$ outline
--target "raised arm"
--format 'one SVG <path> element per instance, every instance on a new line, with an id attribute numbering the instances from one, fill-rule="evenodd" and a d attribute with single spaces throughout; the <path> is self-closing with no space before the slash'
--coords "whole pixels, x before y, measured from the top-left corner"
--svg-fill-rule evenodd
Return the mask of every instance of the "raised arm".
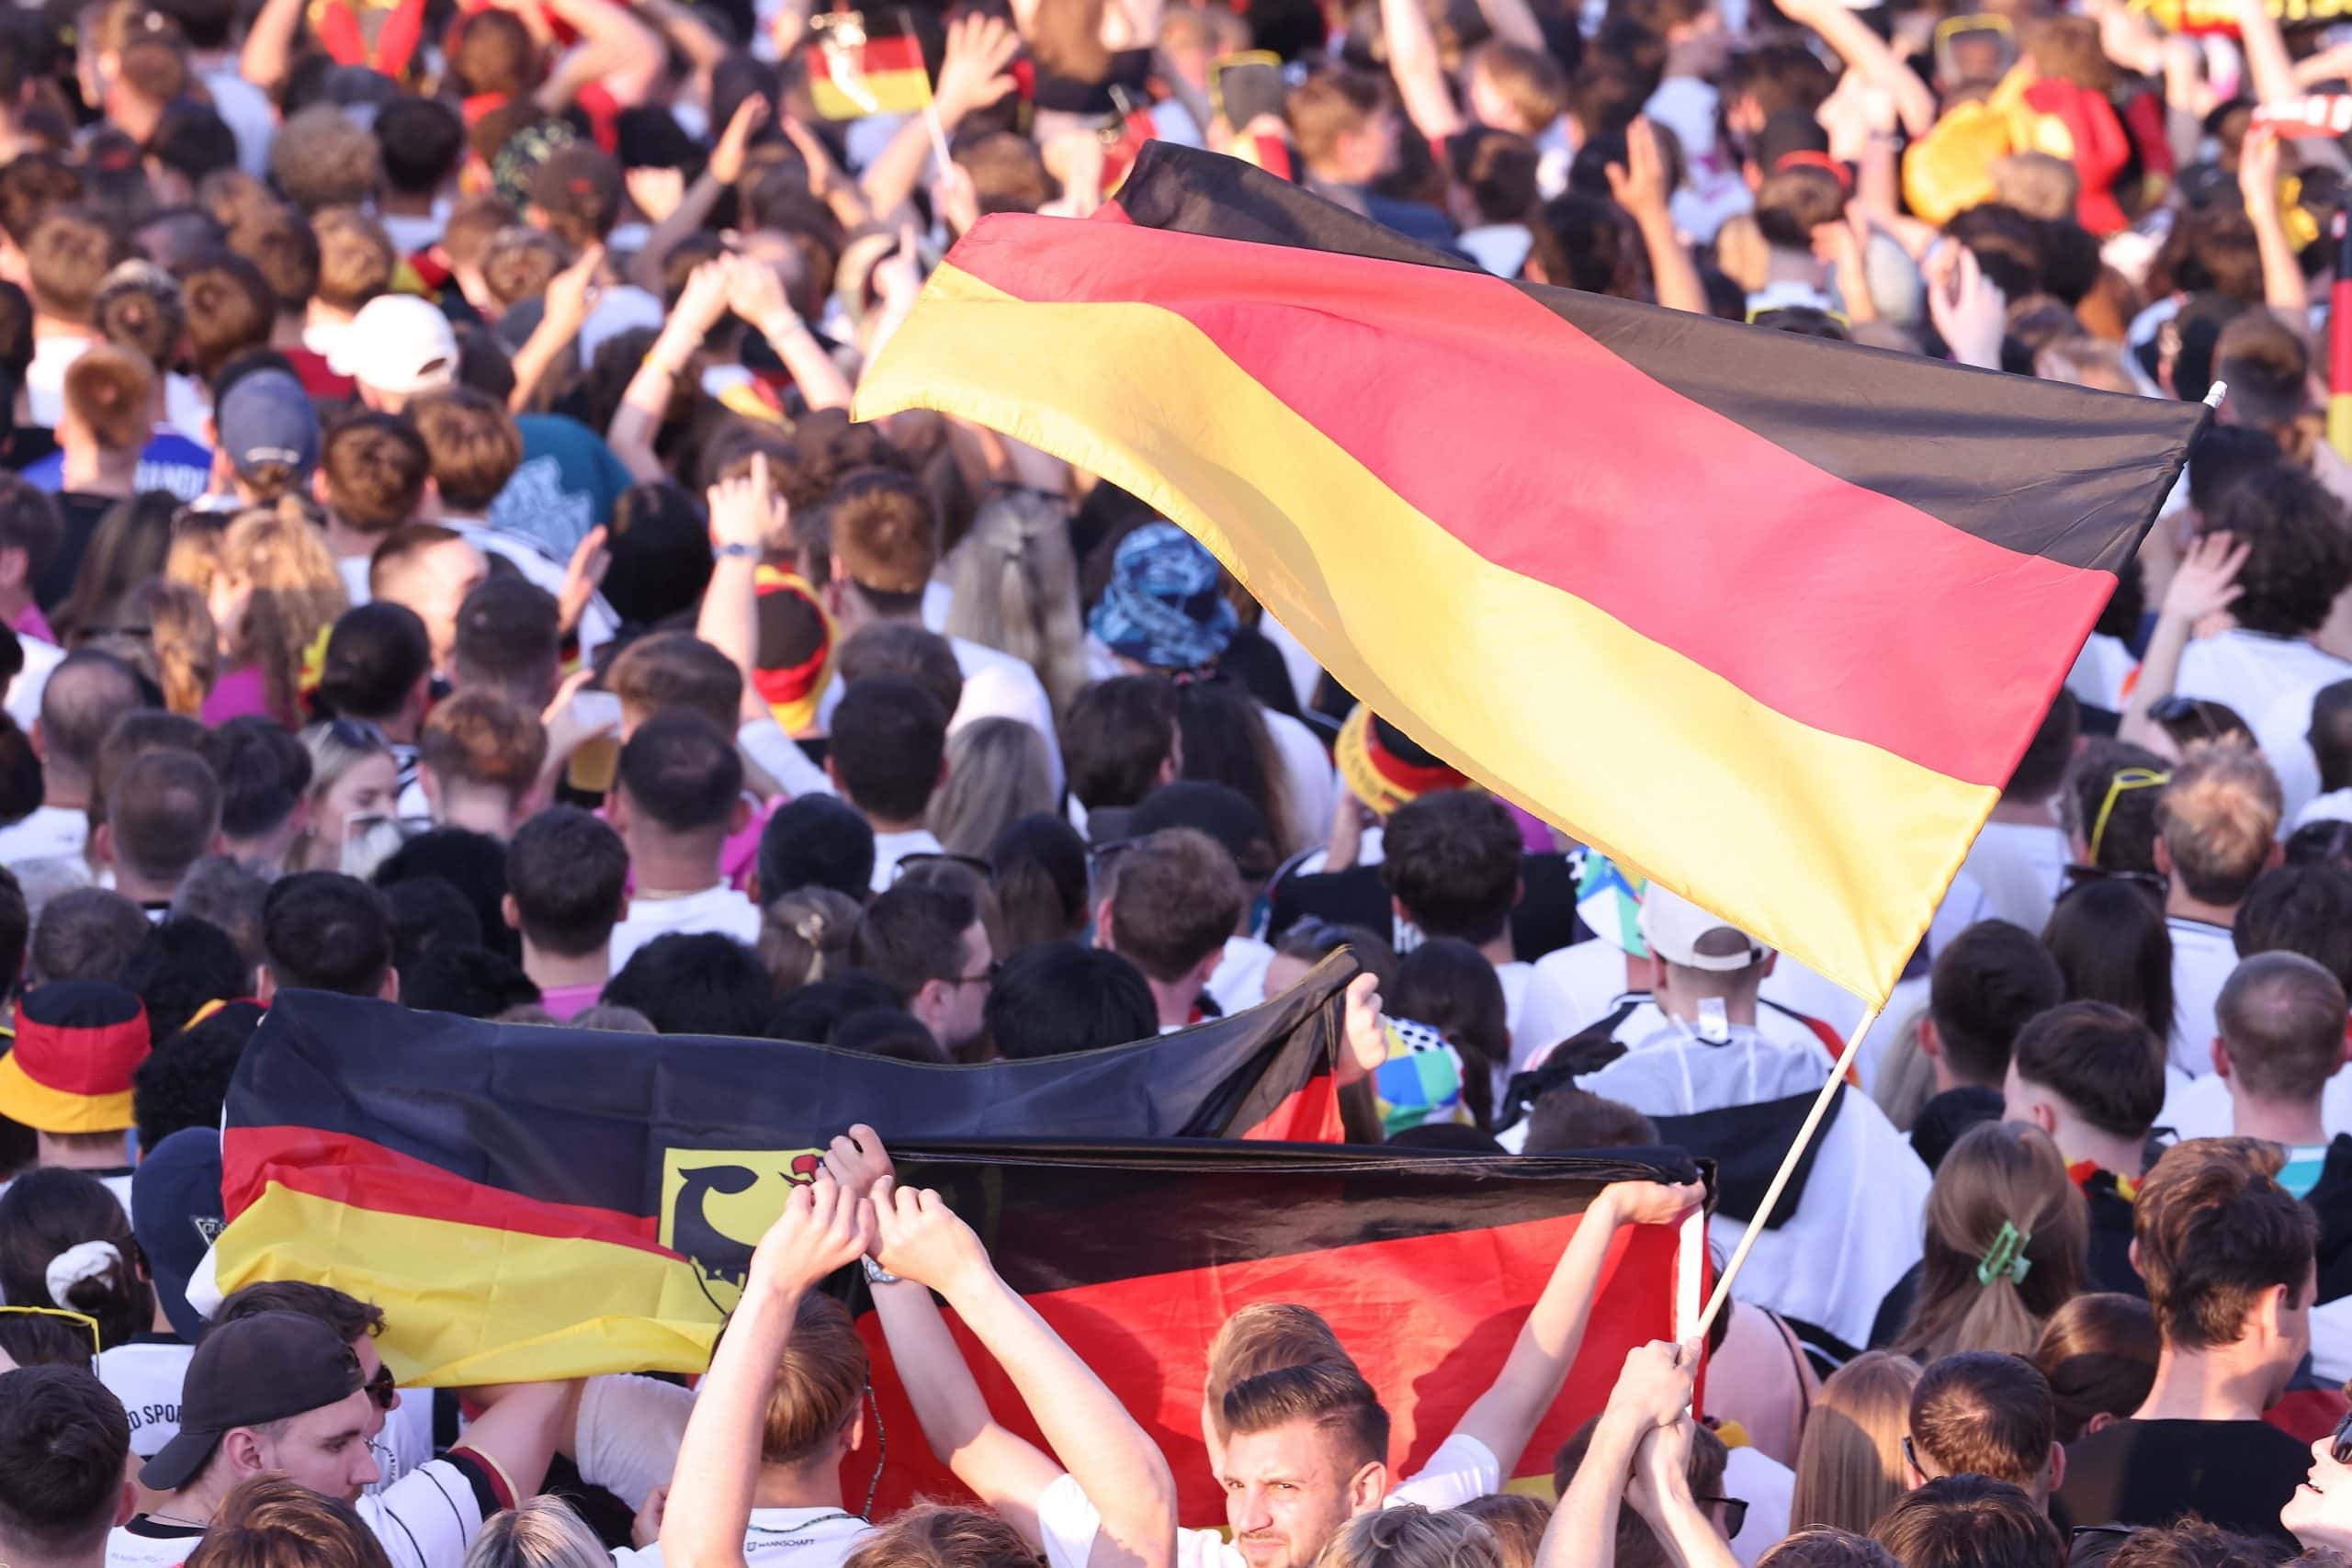
<path id="1" fill-rule="evenodd" d="M 754 259 L 743 258 L 731 270 L 728 299 L 733 312 L 763 337 L 787 369 L 808 409 L 849 408 L 853 395 L 852 384 L 789 300 L 775 267 Z"/>
<path id="2" fill-rule="evenodd" d="M 2229 532 L 2218 532 L 2193 540 L 2168 583 L 2137 675 L 2118 727 L 2118 739 L 2144 746 L 2159 732 L 2151 716 L 2154 707 L 2175 692 L 2181 657 L 2201 621 L 2223 615 L 2242 591 L 2235 579 L 2250 551 L 2250 545 L 2236 545 Z"/>
<path id="3" fill-rule="evenodd" d="M 1536 1568 L 1612 1568 L 1614 1533 L 1631 1467 L 1644 1439 L 1653 1430 L 1680 1418 L 1691 1397 L 1692 1371 L 1681 1346 L 1657 1340 L 1632 1350 L 1576 1472 L 1557 1506 L 1539 1548 Z"/>
<path id="4" fill-rule="evenodd" d="M 882 1269 L 938 1291 L 1009 1376 L 1055 1455 L 1101 1517 L 1101 1529 L 1090 1567 L 1171 1568 L 1175 1551 L 1175 1491 L 1172 1472 L 1155 1444 L 1097 1377 L 991 1267 L 977 1236 L 933 1190 L 899 1190 L 888 1177 L 876 1181 L 872 1196 Z"/>
<path id="5" fill-rule="evenodd" d="M 572 265 L 555 275 L 544 289 L 542 320 L 513 360 L 514 385 L 509 398 L 510 412 L 520 413 L 528 410 L 550 365 L 575 340 L 594 308 L 598 276 L 607 254 L 603 243 L 588 244 Z"/>
<path id="6" fill-rule="evenodd" d="M 1737 1562 L 1707 1509 L 1693 1497 L 1689 1485 L 1689 1463 L 1694 1430 L 1693 1421 L 1687 1414 L 1668 1425 L 1650 1428 L 1635 1453 L 1633 1478 L 1624 1495 L 1650 1526 L 1678 1568 L 1736 1568 Z"/>
<path id="7" fill-rule="evenodd" d="M 753 456 L 750 474 L 714 484 L 707 494 L 711 540 L 715 554 L 713 575 L 702 599 L 695 636 L 718 649 L 736 664 L 743 678 L 742 718 L 771 717 L 754 682 L 757 649 L 756 571 L 769 536 L 788 523 L 789 513 L 774 491 L 764 452 Z"/>
<path id="8" fill-rule="evenodd" d="M 892 1283 L 876 1282 L 873 1295 L 891 1357 L 934 1457 L 948 1465 L 958 1481 L 1005 1517 L 1031 1544 L 1042 1546 L 1038 1505 L 1047 1487 L 1066 1473 L 1051 1456 L 996 1421 L 929 1289 L 903 1278 Z M 826 1168 L 846 1190 L 870 1193 L 877 1182 L 896 1179 L 883 1143 L 871 1127 L 860 1123 L 834 1139 L 824 1159 Z"/>
<path id="9" fill-rule="evenodd" d="M 1555 1399 L 1578 1350 L 1613 1235 L 1623 1225 L 1671 1224 L 1703 1199 L 1699 1184 L 1669 1185 L 1647 1182 L 1620 1182 L 1606 1187 L 1585 1212 L 1493 1384 L 1464 1413 L 1453 1432 L 1478 1439 L 1495 1458 L 1503 1475 L 1509 1475 L 1537 1425 Z"/>
<path id="10" fill-rule="evenodd" d="M 240 74 L 252 85 L 272 93 L 283 83 L 290 69 L 296 41 L 306 7 L 306 0 L 266 0 L 248 30 L 237 62 Z"/>
<path id="11" fill-rule="evenodd" d="M 561 59 L 533 98 L 548 115 L 560 113 L 584 86 L 601 82 L 616 101 L 626 107 L 642 103 L 660 74 L 664 55 L 658 36 L 615 0 L 543 0 L 549 11 L 574 28 L 582 41 Z"/>
<path id="12" fill-rule="evenodd" d="M 704 171 L 687 189 L 675 209 L 650 231 L 630 265 L 631 280 L 652 293 L 662 293 L 662 264 L 684 237 L 701 229 L 727 187 L 741 177 L 751 139 L 769 117 L 770 107 L 765 96 L 755 92 L 742 100 L 721 135 Z"/>
<path id="13" fill-rule="evenodd" d="M 1381 0 L 1382 27 L 1387 48 L 1390 69 L 1408 116 L 1422 136 L 1432 142 L 1460 133 L 1466 125 L 1445 74 L 1432 27 L 1420 0 Z"/>
<path id="14" fill-rule="evenodd" d="M 1781 7 L 1791 21 L 1816 32 L 1851 70 L 1860 71 L 1872 84 L 1891 93 L 1906 130 L 1914 139 L 1923 137 L 1939 118 L 1934 95 L 1917 74 L 1873 31 L 1838 0 L 1793 0 Z"/>
<path id="15" fill-rule="evenodd" d="M 2264 0 L 2239 0 L 2235 9 L 2247 71 L 2257 103 L 2280 103 L 2296 96 L 2297 88 L 2289 55 L 2278 23 Z"/>
<path id="16" fill-rule="evenodd" d="M 998 18 L 969 15 L 950 24 L 932 107 L 944 134 L 950 136 L 966 115 L 998 102 L 1017 85 L 1007 70 L 1020 49 L 1020 34 Z M 867 207 L 876 220 L 888 221 L 911 197 L 932 155 L 932 137 L 922 115 L 910 115 L 865 172 L 861 184 Z"/>
<path id="17" fill-rule="evenodd" d="M 1712 312 L 1700 275 L 1688 248 L 1681 242 L 1671 215 L 1668 168 L 1650 121 L 1638 116 L 1627 127 L 1627 163 L 1608 164 L 1604 170 L 1613 197 L 1636 220 L 1649 260 L 1658 305 L 1706 316 Z"/>
<path id="18" fill-rule="evenodd" d="M 643 362 L 628 385 L 606 433 L 607 445 L 639 482 L 659 481 L 666 472 L 652 445 L 669 409 L 675 382 L 726 310 L 732 275 L 727 257 L 697 265 Z"/>
<path id="19" fill-rule="evenodd" d="M 2240 147 L 2238 177 L 2245 208 L 2254 231 L 2262 266 L 2265 304 L 2292 325 L 2300 335 L 2309 332 L 2309 288 L 2279 210 L 2278 184 L 2281 157 L 2281 141 L 2274 130 L 2259 125 L 2248 128 Z"/>
<path id="20" fill-rule="evenodd" d="M 662 1556 L 672 1568 L 740 1568 L 755 1490 L 765 1410 L 774 1379 L 804 1293 L 864 1253 L 871 1243 L 872 1210 L 821 1174 L 813 1184 L 795 1189 L 781 1214 L 756 1247 L 742 1296 L 716 1350 L 679 1447 L 678 1461 L 661 1530 Z"/>

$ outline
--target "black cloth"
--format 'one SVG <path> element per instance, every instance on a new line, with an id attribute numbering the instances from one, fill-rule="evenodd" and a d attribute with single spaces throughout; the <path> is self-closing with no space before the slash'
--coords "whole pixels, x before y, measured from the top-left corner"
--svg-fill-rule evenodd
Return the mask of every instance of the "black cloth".
<path id="1" fill-rule="evenodd" d="M 1910 1320 L 1923 1276 L 1924 1262 L 1914 1263 L 1886 1293 L 1873 1320 L 1869 1348 L 1883 1348 L 1889 1347 L 1900 1337 Z"/>
<path id="2" fill-rule="evenodd" d="M 1394 930 L 1390 897 L 1377 864 L 1284 878 L 1273 888 L 1270 931 L 1277 937 L 1302 918 L 1314 917 L 1330 923 L 1363 926 L 1387 940 Z M 1528 963 L 1589 934 L 1576 916 L 1576 875 L 1566 855 L 1528 853 L 1522 860 L 1523 897 L 1510 917 L 1514 955 Z"/>
<path id="3" fill-rule="evenodd" d="M 1909 1136 L 1914 1150 L 1932 1173 L 1960 1137 L 1979 1122 L 2001 1120 L 2006 1104 L 2001 1091 L 1977 1086 L 1963 1086 L 1940 1093 L 1930 1100 L 1915 1119 Z"/>
<path id="4" fill-rule="evenodd" d="M 2147 1289 L 2128 1256 L 2133 1231 L 2133 1205 L 2112 1172 L 2098 1168 L 2079 1182 L 2086 1200 L 2089 1227 L 2086 1291 L 2117 1292 L 2145 1299 Z"/>
<path id="5" fill-rule="evenodd" d="M 82 560 L 100 521 L 118 502 L 114 498 L 62 491 L 56 497 L 65 525 L 57 549 L 33 587 L 36 602 L 46 614 L 70 595 Z"/>
<path id="6" fill-rule="evenodd" d="M 2352 1134 L 2339 1134 L 2330 1142 L 2320 1179 L 2303 1200 L 2320 1217 L 2320 1235 L 2317 1251 L 2319 1302 L 2324 1303 L 2352 1294 Z"/>
<path id="7" fill-rule="evenodd" d="M 2165 1526 L 2192 1512 L 2222 1529 L 2248 1535 L 2277 1547 L 2282 1557 L 2299 1554 L 2301 1547 L 2279 1522 L 2279 1511 L 2309 1472 L 2310 1457 L 2306 1446 L 2263 1421 L 2129 1420 L 2120 1420 L 2067 1446 L 2063 1486 L 2051 1497 L 2051 1516 L 2062 1529 L 2112 1524 Z"/>
<path id="8" fill-rule="evenodd" d="M 1110 70 L 1102 81 L 1088 82 L 1057 73 L 1035 62 L 1032 103 L 1035 109 L 1080 115 L 1106 116 L 1120 113 L 1121 107 L 1113 88 L 1124 90 L 1130 103 L 1140 107 L 1147 100 L 1146 88 L 1150 73 L 1153 53 L 1148 48 L 1118 51 L 1110 57 Z"/>

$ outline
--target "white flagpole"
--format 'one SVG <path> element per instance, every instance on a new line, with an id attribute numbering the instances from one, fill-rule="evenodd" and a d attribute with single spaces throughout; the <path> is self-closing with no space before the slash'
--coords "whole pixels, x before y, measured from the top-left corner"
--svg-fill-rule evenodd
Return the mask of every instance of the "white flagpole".
<path id="1" fill-rule="evenodd" d="M 1702 1340 L 1728 1297 L 1730 1289 L 1777 1203 L 1797 1163 L 1816 1131 L 1833 1096 L 1842 1085 L 1860 1043 L 1880 1016 L 1883 1003 L 1870 1008 L 1849 1033 L 1836 1064 L 1826 1081 L 1718 1280 L 1690 1337 Z"/>

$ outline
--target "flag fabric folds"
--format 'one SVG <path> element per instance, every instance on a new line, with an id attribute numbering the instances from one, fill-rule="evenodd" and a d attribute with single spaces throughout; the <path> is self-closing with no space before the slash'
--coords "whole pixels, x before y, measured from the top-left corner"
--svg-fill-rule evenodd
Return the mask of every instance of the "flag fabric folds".
<path id="1" fill-rule="evenodd" d="M 858 418 L 927 406 L 1001 430 L 1124 485 L 1197 536 L 1351 694 L 1482 783 L 1873 1000 L 1887 994 L 2180 467 L 2201 410 L 1950 366 L 1489 276 L 1235 160 L 1154 142 L 1097 220 L 991 216 L 957 245 L 859 389 Z"/>
<path id="2" fill-rule="evenodd" d="M 989 1137 L 1337 1139 L 1340 1131 L 1331 1070 L 1353 959 L 1335 954 L 1295 991 L 1250 1011 L 1159 1039 L 1069 1056 L 957 1067 L 911 1064 L 795 1043 L 502 1026 L 315 992 L 280 993 L 243 1055 L 228 1100 L 223 1145 L 224 1231 L 214 1253 L 220 1288 L 284 1278 L 330 1284 L 383 1306 L 390 1324 L 381 1349 L 404 1383 L 458 1385 L 630 1370 L 698 1371 L 748 1269 L 752 1248 L 794 1184 L 813 1179 L 824 1145 L 853 1122 L 868 1122 L 890 1142 Z"/>
<path id="3" fill-rule="evenodd" d="M 1691 1180 L 1697 1173 L 1679 1150 L 1611 1150 L 1607 1157 L 1455 1156 L 1419 1149 L 1179 1142 L 894 1148 L 901 1181 L 936 1187 L 981 1232 L 996 1267 L 1149 1429 L 1172 1464 L 1183 1524 L 1222 1526 L 1224 1509 L 1199 1429 L 1208 1346 L 1230 1312 L 1256 1301 L 1304 1303 L 1323 1314 L 1382 1398 L 1395 1423 L 1390 1459 L 1400 1479 L 1425 1459 L 1497 1375 L 1587 1204 L 1609 1180 Z M 1549 1478 L 1551 1455 L 1579 1422 L 1600 1411 L 1631 1347 L 1674 1335 L 1679 1235 L 1668 1227 L 1629 1227 L 1619 1235 L 1567 1383 L 1510 1475 Z M 876 1318 L 859 1320 L 872 1353 L 876 1415 L 889 1450 L 875 1501 L 884 1512 L 958 1488 L 931 1458 L 886 1351 Z M 951 1314 L 952 1325 L 999 1418 L 1035 1440 L 1012 1386 Z M 876 1434 L 842 1467 L 847 1495 L 860 1496 L 875 1468 Z"/>

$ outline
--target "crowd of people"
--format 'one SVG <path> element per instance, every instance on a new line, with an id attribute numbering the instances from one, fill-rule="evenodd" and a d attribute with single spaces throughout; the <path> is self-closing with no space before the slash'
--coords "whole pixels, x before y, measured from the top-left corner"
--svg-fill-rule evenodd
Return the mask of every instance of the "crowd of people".
<path id="1" fill-rule="evenodd" d="M 2351 164 L 2324 95 L 2352 83 L 2352 46 L 2314 6 L 1994 0 L 1987 10 L 1814 0 L 972 0 L 817 16 L 800 0 L 55 0 L 0 11 L 0 1562 L 14 1568 L 2249 1568 L 2352 1552 L 2352 462 L 2325 438 L 2327 308 Z M 1645 1345 L 1557 1452 L 1527 1451 L 1573 1366 L 1619 1230 L 1680 1223 L 1702 1190 L 1633 1180 L 1598 1191 L 1487 1389 L 1413 1461 L 1351 1348 L 1304 1304 L 1247 1303 L 1207 1347 L 1200 1427 L 1229 1531 L 1178 1516 L 1176 1480 L 1155 1436 L 997 1273 L 967 1219 L 898 1178 L 876 1128 L 845 1128 L 763 1240 L 707 1373 L 403 1392 L 376 1303 L 291 1278 L 209 1292 L 229 1084 L 278 989 L 312 988 L 513 1026 L 788 1040 L 942 1066 L 1114 1049 L 1279 998 L 1340 951 L 1358 966 L 1337 1067 L 1348 1138 L 1478 1156 L 1670 1146 L 1708 1161 L 1709 1240 L 1724 1257 L 1748 1227 L 1865 1007 L 1750 935 L 1493 795 L 1353 696 L 1192 536 L 1113 485 L 1000 434 L 924 412 L 853 423 L 855 389 L 947 246 L 989 214 L 1094 215 L 1152 138 L 1230 154 L 1496 275 L 2138 397 L 2222 399 L 1700 1343 Z M 870 1348 L 827 1282 L 859 1263 L 926 1444 L 972 1496 L 871 1518 L 842 1461 L 865 1445 Z M 942 1303 L 1022 1404 L 992 1410 Z M 1724 606 L 1765 637 L 1804 637 L 1768 606 Z M 1583 671 L 1559 671 L 1549 724 L 1574 724 Z"/>

